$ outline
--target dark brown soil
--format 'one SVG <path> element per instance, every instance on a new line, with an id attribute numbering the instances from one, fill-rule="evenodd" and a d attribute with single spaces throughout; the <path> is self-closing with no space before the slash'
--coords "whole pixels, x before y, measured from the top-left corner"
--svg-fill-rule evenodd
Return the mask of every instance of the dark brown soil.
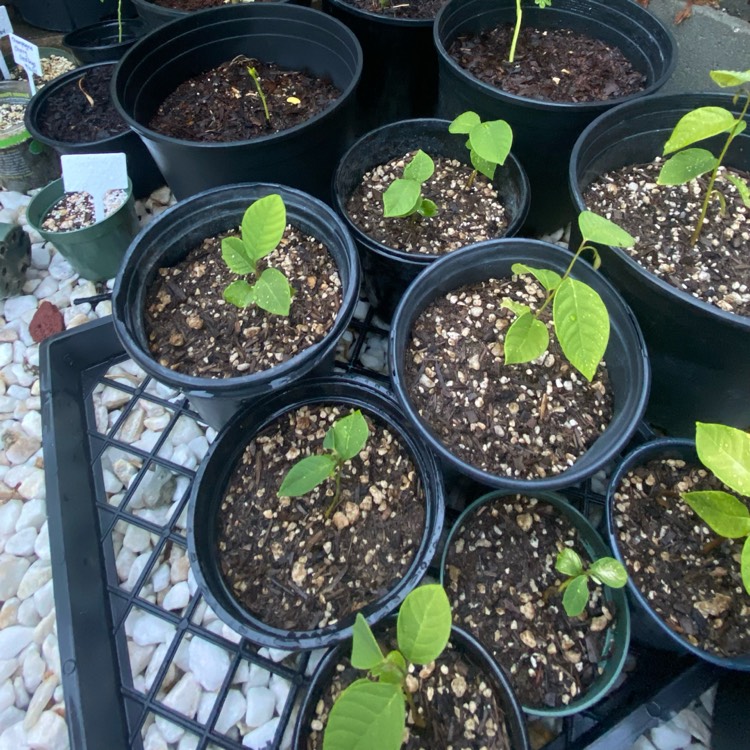
<path id="1" fill-rule="evenodd" d="M 686 185 L 672 187 L 657 185 L 656 180 L 663 162 L 660 158 L 653 163 L 630 166 L 605 174 L 586 188 L 582 196 L 588 208 L 612 219 L 638 239 L 636 246 L 624 250 L 647 270 L 679 289 L 726 311 L 746 316 L 750 314 L 750 209 L 744 205 L 737 190 L 724 176 L 724 168 L 720 169 L 715 186 L 724 195 L 727 205 L 727 215 L 721 216 L 719 200 L 710 202 L 706 222 L 696 245 L 690 246 L 690 239 L 698 218 L 709 175 L 705 175 Z M 750 174 L 732 169 L 733 174 L 750 181 Z"/>
<path id="2" fill-rule="evenodd" d="M 229 61 L 181 84 L 166 97 L 149 124 L 150 128 L 165 135 L 181 139 L 204 142 L 220 142 L 241 141 L 278 132 L 302 123 L 327 108 L 339 97 L 341 92 L 330 81 L 302 71 L 283 70 L 276 65 L 240 55 Z M 264 109 L 254 81 L 248 72 L 248 67 L 255 68 L 268 106 L 270 121 L 266 119 Z"/>
<path id="3" fill-rule="evenodd" d="M 446 561 L 446 585 L 456 623 L 477 637 L 509 675 L 514 688 L 523 705 L 536 708 L 561 707 L 581 698 L 599 674 L 599 665 L 607 655 L 604 651 L 609 626 L 615 615 L 612 604 L 603 600 L 601 588 L 590 585 L 591 596 L 583 615 L 571 619 L 565 612 L 558 586 L 567 578 L 555 570 L 556 557 L 564 546 L 572 547 L 588 563 L 590 558 L 578 540 L 578 534 L 569 521 L 552 506 L 529 497 L 509 496 L 484 505 L 468 517 L 452 541 Z"/>
<path id="4" fill-rule="evenodd" d="M 109 88 L 115 65 L 100 65 L 61 87 L 53 96 L 47 98 L 44 106 L 40 109 L 37 126 L 42 134 L 48 138 L 69 143 L 86 143 L 110 137 L 126 131 L 128 127 L 117 112 L 111 100 Z"/>
<path id="5" fill-rule="evenodd" d="M 528 98 L 558 102 L 579 102 L 602 101 L 625 96 L 644 90 L 646 83 L 646 77 L 634 69 L 620 50 L 571 29 L 541 29 L 522 25 L 513 63 L 507 62 L 514 28 L 508 24 L 479 32 L 461 35 L 451 44 L 448 52 L 463 68 L 480 80 L 508 93 Z"/>
<path id="6" fill-rule="evenodd" d="M 240 308 L 223 300 L 223 290 L 239 277 L 228 269 L 221 256 L 221 239 L 229 234 L 208 238 L 174 266 L 160 269 L 148 290 L 145 308 L 145 326 L 150 350 L 163 366 L 194 376 L 220 378 L 246 375 L 273 367 L 323 339 L 333 325 L 341 305 L 341 281 L 335 264 L 324 244 L 288 224 L 279 246 L 259 262 L 258 273 L 270 266 L 282 271 L 295 291 L 288 317 L 270 314 L 256 306 Z"/>
<path id="7" fill-rule="evenodd" d="M 570 467 L 605 430 L 613 415 L 613 401 L 605 364 L 599 367 L 592 383 L 588 383 L 566 360 L 553 333 L 550 317 L 542 313 L 551 333 L 549 350 L 532 364 L 504 365 L 503 335 L 516 317 L 500 304 L 507 297 L 537 309 L 546 295 L 535 281 L 522 277 L 489 281 L 455 290 L 433 301 L 416 320 L 405 356 L 406 387 L 413 403 L 441 441 L 455 455 L 474 466 L 499 476 L 532 479 L 558 474 Z"/>
<path id="8" fill-rule="evenodd" d="M 629 472 L 615 494 L 614 520 L 622 554 L 633 582 L 647 599 L 654 610 L 670 628 L 696 646 L 710 653 L 726 657 L 750 654 L 750 600 L 742 585 L 739 560 L 743 540 L 725 540 L 715 549 L 703 551 L 717 537 L 679 496 L 684 491 L 721 489 L 732 492 L 702 467 L 673 459 L 652 461 Z M 740 498 L 749 506 L 750 498 Z"/>
<path id="9" fill-rule="evenodd" d="M 333 499 L 335 482 L 330 480 L 303 497 L 277 498 L 277 491 L 291 466 L 305 456 L 320 453 L 326 430 L 338 419 L 352 410 L 320 405 L 290 411 L 249 443 L 231 479 L 217 519 L 219 551 L 224 578 L 243 606 L 269 625 L 290 630 L 309 630 L 332 625 L 378 598 L 400 581 L 411 563 L 423 533 L 425 514 L 423 491 L 413 463 L 396 436 L 377 417 L 363 411 L 371 430 L 365 449 L 343 467 L 338 510 L 328 519 L 325 514 Z"/>
<path id="10" fill-rule="evenodd" d="M 163 7 L 185 11 L 196 11 L 210 8 L 219 7 L 232 4 L 230 0 L 149 0 L 154 4 Z M 262 2 L 271 0 L 252 0 L 252 2 Z"/>
<path id="11" fill-rule="evenodd" d="M 433 19 L 447 0 L 382 0 L 357 0 L 346 0 L 347 3 L 361 10 L 396 18 Z"/>

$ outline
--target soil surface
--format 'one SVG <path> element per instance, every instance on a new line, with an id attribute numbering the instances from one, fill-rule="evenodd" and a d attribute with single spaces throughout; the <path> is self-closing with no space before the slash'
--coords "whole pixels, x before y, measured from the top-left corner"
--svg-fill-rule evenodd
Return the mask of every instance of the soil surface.
<path id="1" fill-rule="evenodd" d="M 725 197 L 728 213 L 721 217 L 719 200 L 710 201 L 706 222 L 696 245 L 690 246 L 690 239 L 699 215 L 709 176 L 705 175 L 685 185 L 675 186 L 656 185 L 656 179 L 664 161 L 658 159 L 652 163 L 630 166 L 607 173 L 588 186 L 582 196 L 588 209 L 609 217 L 639 240 L 634 247 L 625 249 L 641 266 L 673 286 L 725 311 L 750 316 L 750 210 L 744 205 L 736 188 L 724 177 L 726 170 L 721 167 L 715 186 Z M 750 181 L 750 174 L 732 169 L 733 174 Z"/>
<path id="2" fill-rule="evenodd" d="M 289 359 L 299 352 L 322 340 L 333 326 L 341 304 L 341 281 L 334 261 L 322 243 L 289 224 L 278 247 L 258 263 L 258 275 L 269 266 L 282 271 L 295 291 L 288 317 L 271 314 L 256 306 L 239 308 L 223 299 L 223 290 L 239 277 L 225 265 L 221 255 L 221 238 L 240 235 L 236 232 L 207 238 L 175 266 L 159 269 L 147 292 L 145 307 L 145 328 L 151 353 L 164 366 L 194 376 L 214 378 L 235 377 L 265 370 Z"/>
<path id="3" fill-rule="evenodd" d="M 405 380 L 411 401 L 445 446 L 463 460 L 494 475 L 532 479 L 558 474 L 569 468 L 605 430 L 613 415 L 613 400 L 605 364 L 600 365 L 591 384 L 565 360 L 554 335 L 550 315 L 541 314 L 550 331 L 550 348 L 533 363 L 504 365 L 503 337 L 516 316 L 501 306 L 505 297 L 538 309 L 546 296 L 538 282 L 524 276 L 489 281 L 461 288 L 435 300 L 416 319 L 405 356 Z"/>
<path id="4" fill-rule="evenodd" d="M 523 705 L 538 708 L 564 706 L 582 697 L 599 674 L 609 627 L 615 614 L 612 604 L 603 600 L 601 587 L 589 584 L 590 598 L 584 613 L 574 619 L 565 614 L 558 586 L 567 578 L 555 570 L 556 555 L 566 546 L 573 548 L 588 565 L 590 561 L 571 522 L 551 505 L 519 495 L 498 499 L 481 507 L 466 520 L 452 541 L 446 561 L 446 584 L 456 623 L 477 637 L 509 675 L 513 686 Z"/>
<path id="5" fill-rule="evenodd" d="M 153 4 L 167 8 L 184 11 L 195 11 L 227 5 L 234 4 L 229 0 L 150 0 Z M 264 0 L 241 0 L 241 2 L 264 2 Z"/>
<path id="6" fill-rule="evenodd" d="M 338 507 L 329 519 L 325 514 L 334 497 L 335 480 L 329 480 L 302 497 L 277 498 L 278 489 L 291 466 L 303 457 L 322 453 L 322 443 L 328 427 L 352 410 L 329 405 L 317 405 L 288 412 L 249 443 L 229 483 L 217 517 L 218 537 L 217 542 L 224 578 L 242 606 L 269 625 L 290 630 L 308 630 L 330 626 L 382 596 L 404 577 L 423 535 L 425 513 L 423 492 L 413 461 L 394 433 L 375 416 L 363 411 L 371 431 L 364 451 L 343 466 Z"/>
<path id="7" fill-rule="evenodd" d="M 206 142 L 222 142 L 241 141 L 278 132 L 302 123 L 330 106 L 342 94 L 330 81 L 302 71 L 283 70 L 273 63 L 267 63 L 240 55 L 200 75 L 181 83 L 161 104 L 148 127 L 165 135 L 186 140 Z M 267 103 L 270 119 L 266 118 L 264 107 L 254 80 L 248 72 L 248 68 L 254 68 Z"/>
<path id="8" fill-rule="evenodd" d="M 474 33 L 459 35 L 447 50 L 461 67 L 480 80 L 508 93 L 528 98 L 558 102 L 579 102 L 602 101 L 629 95 L 645 89 L 646 77 L 635 69 L 619 49 L 570 29 L 541 29 L 522 25 L 513 63 L 507 62 L 514 27 L 506 24 Z"/>
<path id="9" fill-rule="evenodd" d="M 428 19 L 433 19 L 447 0 L 410 0 L 406 1 L 396 0 L 344 0 L 349 4 L 361 10 L 397 18 Z"/>
<path id="10" fill-rule="evenodd" d="M 94 204 L 92 196 L 86 192 L 71 192 L 65 194 L 49 209 L 42 222 L 42 228 L 49 231 L 58 232 L 74 231 L 95 224 Z M 105 216 L 109 216 L 121 207 L 127 199 L 127 192 L 119 189 L 106 191 L 104 198 Z"/>
<path id="11" fill-rule="evenodd" d="M 621 552 L 630 576 L 655 611 L 670 628 L 694 645 L 712 654 L 727 657 L 750 654 L 750 597 L 742 585 L 739 560 L 743 540 L 724 539 L 715 549 L 705 550 L 717 537 L 679 496 L 681 492 L 719 489 L 736 495 L 702 467 L 674 459 L 663 459 L 650 462 L 629 472 L 614 495 L 614 520 Z M 750 508 L 750 498 L 739 498 Z"/>

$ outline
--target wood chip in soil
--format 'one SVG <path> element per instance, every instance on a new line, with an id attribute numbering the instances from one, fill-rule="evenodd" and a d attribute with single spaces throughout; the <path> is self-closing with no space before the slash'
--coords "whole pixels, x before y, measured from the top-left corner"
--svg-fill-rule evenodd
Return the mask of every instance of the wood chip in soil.
<path id="1" fill-rule="evenodd" d="M 326 430 L 338 419 L 351 413 L 351 409 L 326 404 L 299 408 L 283 415 L 249 443 L 227 487 L 217 518 L 217 545 L 225 580 L 243 607 L 270 626 L 292 630 L 310 630 L 331 626 L 387 593 L 401 580 L 410 565 L 424 531 L 426 500 L 412 459 L 396 435 L 377 417 L 363 410 L 371 432 L 364 450 L 343 467 L 339 506 L 329 519 L 325 515 L 334 495 L 335 482 L 331 479 L 300 498 L 278 498 L 277 491 L 291 466 L 303 457 L 320 453 Z"/>
<path id="2" fill-rule="evenodd" d="M 471 167 L 456 160 L 430 154 L 435 164 L 435 171 L 432 177 L 423 184 L 422 195 L 437 204 L 439 213 L 430 219 L 417 214 L 402 218 L 384 218 L 382 195 L 394 179 L 402 177 L 404 166 L 416 155 L 414 150 L 401 158 L 394 159 L 365 173 L 361 182 L 347 202 L 347 212 L 353 223 L 363 232 L 375 240 L 391 248 L 407 252 L 441 255 L 469 244 L 496 237 L 502 236 L 508 224 L 507 214 L 495 188 L 485 176 L 478 174 L 469 189 L 465 188 L 473 171 Z"/>
<path id="3" fill-rule="evenodd" d="M 704 547 L 716 540 L 716 536 L 680 497 L 681 492 L 720 490 L 736 495 L 702 467 L 677 459 L 657 459 L 630 471 L 623 479 L 614 496 L 614 522 L 621 552 L 630 576 L 655 611 L 670 628 L 694 645 L 714 655 L 725 657 L 747 656 L 750 652 L 750 599 L 742 584 L 739 559 L 743 540 L 726 539 L 716 548 L 704 552 Z M 746 506 L 750 507 L 750 498 L 739 497 Z"/>
<path id="4" fill-rule="evenodd" d="M 217 378 L 236 377 L 262 371 L 286 361 L 303 350 L 322 340 L 334 325 L 342 300 L 341 280 L 334 261 L 323 243 L 288 224 L 279 246 L 258 263 L 258 274 L 270 266 L 283 272 L 295 291 L 288 317 L 269 313 L 256 306 L 240 308 L 223 300 L 223 290 L 239 277 L 228 269 L 221 256 L 221 238 L 228 236 L 239 236 L 237 232 L 207 238 L 174 266 L 159 269 L 149 286 L 145 302 L 145 330 L 150 351 L 161 365 L 195 377 Z"/>
<path id="5" fill-rule="evenodd" d="M 447 0 L 411 0 L 404 2 L 396 0 L 352 0 L 343 0 L 348 4 L 361 10 L 392 18 L 433 19 Z"/>
<path id="6" fill-rule="evenodd" d="M 552 506 L 532 498 L 519 495 L 495 500 L 482 506 L 467 518 L 451 542 L 445 565 L 446 585 L 456 623 L 477 637 L 509 675 L 512 685 L 523 705 L 538 708 L 559 708 L 581 698 L 603 669 L 605 639 L 616 614 L 613 604 L 603 598 L 601 587 L 590 586 L 591 597 L 582 615 L 572 618 L 565 613 L 558 586 L 567 578 L 555 570 L 555 560 L 563 547 L 573 548 L 588 565 L 590 560 L 569 520 Z"/>
<path id="7" fill-rule="evenodd" d="M 284 70 L 275 64 L 240 55 L 200 75 L 181 83 L 161 104 L 148 126 L 159 133 L 180 139 L 204 142 L 226 142 L 247 140 L 285 130 L 304 122 L 329 107 L 342 94 L 331 81 L 303 71 Z M 266 119 L 264 109 L 254 81 L 248 72 L 248 67 L 255 68 L 268 106 L 270 121 Z"/>
<path id="8" fill-rule="evenodd" d="M 543 478 L 566 471 L 606 429 L 613 415 L 613 399 L 605 363 L 601 364 L 590 384 L 566 360 L 554 335 L 550 315 L 541 314 L 550 332 L 550 348 L 532 363 L 504 365 L 503 337 L 516 316 L 501 306 L 506 297 L 538 310 L 546 295 L 537 282 L 525 277 L 512 277 L 463 287 L 433 301 L 415 321 L 405 356 L 405 379 L 409 398 L 443 444 L 457 457 L 494 475 L 525 479 Z"/>
<path id="9" fill-rule="evenodd" d="M 696 246 L 689 245 L 699 215 L 709 176 L 705 175 L 684 185 L 674 186 L 657 185 L 656 180 L 663 163 L 660 158 L 651 163 L 628 166 L 605 174 L 594 181 L 583 192 L 583 200 L 588 209 L 609 217 L 637 238 L 637 244 L 624 250 L 646 269 L 673 286 L 725 311 L 750 317 L 750 208 L 745 206 L 735 186 L 725 178 L 727 170 L 721 166 L 715 187 L 724 195 L 727 206 L 726 216 L 722 216 L 718 199 L 710 201 L 706 221 Z M 731 173 L 750 182 L 750 173 L 729 169 Z"/>
<path id="10" fill-rule="evenodd" d="M 647 81 L 645 76 L 637 71 L 618 48 L 570 29 L 540 28 L 522 26 L 513 63 L 507 61 L 514 27 L 507 24 L 458 36 L 447 50 L 461 67 L 480 80 L 508 93 L 528 98 L 556 102 L 578 102 L 601 101 L 627 96 L 645 89 Z"/>

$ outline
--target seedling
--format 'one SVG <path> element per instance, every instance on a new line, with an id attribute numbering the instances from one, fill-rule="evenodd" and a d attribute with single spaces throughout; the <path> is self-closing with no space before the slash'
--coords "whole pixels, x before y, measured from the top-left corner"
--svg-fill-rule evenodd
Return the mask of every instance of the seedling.
<path id="1" fill-rule="evenodd" d="M 466 146 L 469 150 L 471 162 L 474 169 L 467 182 L 466 187 L 467 191 L 472 185 L 479 171 L 489 179 L 493 180 L 497 165 L 503 165 L 511 149 L 513 138 L 512 130 L 509 124 L 502 120 L 491 121 L 483 123 L 479 115 L 472 111 L 466 111 L 453 120 L 449 127 L 449 133 L 468 134 Z"/>
<path id="2" fill-rule="evenodd" d="M 397 619 L 397 638 L 398 648 L 385 655 L 363 616 L 358 612 L 353 630 L 351 662 L 354 667 L 368 672 L 368 677 L 356 680 L 341 693 L 331 709 L 323 740 L 323 750 L 400 750 L 407 720 L 405 710 L 408 704 L 415 726 L 425 727 L 424 719 L 417 710 L 407 685 L 408 663 L 425 665 L 433 662 L 442 654 L 449 640 L 452 620 L 449 600 L 443 588 L 437 583 L 416 588 L 403 600 Z"/>
<path id="3" fill-rule="evenodd" d="M 118 30 L 118 43 L 122 43 L 122 0 L 118 0 L 117 12 Z M 105 2 L 105 0 L 100 0 L 101 4 Z"/>
<path id="4" fill-rule="evenodd" d="M 255 68 L 248 65 L 247 70 L 254 83 L 263 107 L 264 113 L 267 123 L 270 123 L 270 114 L 266 98 L 261 86 L 259 77 Z"/>
<path id="5" fill-rule="evenodd" d="M 395 179 L 386 190 L 383 195 L 384 211 L 383 215 L 387 218 L 409 216 L 417 213 L 426 217 L 431 217 L 438 213 L 438 208 L 434 202 L 422 196 L 422 185 L 434 174 L 434 161 L 420 149 L 404 168 L 403 177 Z"/>
<path id="6" fill-rule="evenodd" d="M 735 428 L 719 424 L 698 423 L 696 425 L 696 449 L 702 464 L 722 482 L 740 495 L 750 498 L 750 434 Z M 703 549 L 708 552 L 726 539 L 744 539 L 740 560 L 741 577 L 746 592 L 750 594 L 750 512 L 746 504 L 733 495 L 720 490 L 684 492 L 681 497 L 704 522 L 719 536 Z"/>
<path id="7" fill-rule="evenodd" d="M 555 569 L 569 577 L 559 585 L 559 591 L 563 592 L 563 607 L 569 617 L 576 617 L 583 612 L 588 602 L 590 594 L 588 584 L 590 579 L 600 585 L 606 585 L 612 588 L 622 588 L 627 582 L 628 577 L 627 572 L 623 565 L 612 557 L 603 557 L 595 561 L 586 570 L 582 559 L 573 549 L 566 547 L 557 555 Z"/>
<path id="8" fill-rule="evenodd" d="M 281 195 L 271 194 L 255 201 L 246 211 L 241 222 L 241 238 L 233 237 L 224 238 L 221 244 L 222 258 L 231 271 L 240 275 L 257 275 L 257 262 L 277 248 L 286 227 L 286 211 Z M 264 269 L 253 285 L 242 279 L 234 281 L 225 288 L 223 296 L 226 301 L 239 307 L 247 307 L 254 304 L 270 313 L 285 316 L 289 314 L 293 290 L 283 273 L 271 267 Z"/>
<path id="9" fill-rule="evenodd" d="M 516 47 L 522 23 L 522 13 L 521 0 L 516 0 L 516 20 L 510 49 L 508 59 L 509 64 L 514 62 Z M 535 4 L 541 9 L 551 6 L 553 0 L 535 0 Z"/>
<path id="10" fill-rule="evenodd" d="M 542 355 L 549 345 L 549 334 L 546 325 L 539 319 L 542 312 L 552 303 L 552 315 L 555 332 L 561 348 L 568 360 L 588 381 L 592 380 L 608 344 L 610 328 L 609 316 L 605 305 L 599 294 L 587 284 L 570 277 L 571 270 L 583 251 L 590 250 L 594 256 L 594 269 L 601 264 L 599 253 L 591 243 L 622 247 L 632 246 L 636 242 L 632 236 L 612 222 L 589 211 L 584 211 L 577 217 L 582 239 L 581 243 L 562 277 L 552 270 L 535 268 L 519 263 L 512 264 L 513 274 L 532 274 L 548 294 L 541 307 L 533 314 L 529 306 L 505 299 L 502 304 L 518 316 L 506 332 L 504 344 L 506 365 L 528 362 Z"/>
<path id="11" fill-rule="evenodd" d="M 324 454 L 304 457 L 294 465 L 285 476 L 277 493 L 279 497 L 296 497 L 306 494 L 328 479 L 335 478 L 335 488 L 332 500 L 326 511 L 326 517 L 330 517 L 340 502 L 340 486 L 342 470 L 345 463 L 360 453 L 365 447 L 369 434 L 369 427 L 360 410 L 355 410 L 351 414 L 336 421 L 327 431 L 322 444 Z"/>
<path id="12" fill-rule="evenodd" d="M 721 215 L 726 215 L 726 202 L 724 196 L 714 187 L 718 170 L 734 138 L 745 130 L 746 126 L 744 119 L 750 105 L 750 89 L 743 86 L 750 83 L 750 69 L 743 72 L 719 70 L 709 72 L 711 77 L 721 87 L 742 87 L 735 93 L 734 104 L 743 95 L 745 100 L 742 110 L 737 118 L 726 108 L 709 106 L 695 109 L 683 116 L 676 125 L 664 147 L 664 155 L 677 152 L 664 163 L 657 179 L 658 184 L 671 186 L 683 184 L 706 173 L 711 172 L 704 195 L 700 214 L 690 240 L 691 247 L 696 244 L 704 224 L 710 200 L 714 196 L 720 201 Z M 707 149 L 685 147 L 722 133 L 728 135 L 717 158 Z M 747 183 L 736 175 L 726 173 L 726 178 L 736 187 L 745 206 L 750 207 L 750 188 Z"/>

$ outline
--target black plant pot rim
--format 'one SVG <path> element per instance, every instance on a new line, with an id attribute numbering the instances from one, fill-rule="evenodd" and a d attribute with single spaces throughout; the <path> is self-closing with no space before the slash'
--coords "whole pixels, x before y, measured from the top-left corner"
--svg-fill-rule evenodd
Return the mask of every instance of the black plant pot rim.
<path id="1" fill-rule="evenodd" d="M 138 38 L 145 29 L 140 19 L 122 19 L 122 41 L 115 40 L 109 43 L 100 43 L 100 32 L 112 29 L 117 33 L 120 25 L 117 20 L 102 21 L 88 26 L 79 28 L 67 33 L 63 38 L 63 44 L 67 47 L 80 47 L 92 51 L 103 50 L 127 44 Z M 90 35 L 95 41 L 91 44 Z"/>
<path id="2" fill-rule="evenodd" d="M 628 10 L 642 15 L 649 23 L 661 27 L 661 31 L 669 41 L 670 52 L 668 64 L 660 76 L 642 90 L 626 96 L 591 102 L 555 102 L 525 97 L 510 93 L 481 81 L 466 70 L 453 59 L 444 45 L 444 35 L 442 31 L 444 16 L 466 0 L 450 0 L 438 11 L 433 29 L 434 42 L 438 53 L 443 62 L 452 68 L 454 73 L 466 78 L 468 83 L 483 94 L 506 100 L 510 103 L 532 109 L 555 112 L 565 111 L 584 112 L 597 111 L 649 95 L 663 86 L 672 74 L 677 62 L 675 35 L 657 17 L 636 3 L 627 2 Z M 556 0 L 555 4 L 545 8 L 542 13 L 558 15 L 576 10 L 560 5 L 566 0 Z M 611 7 L 610 2 L 599 2 L 588 0 L 592 6 L 601 5 Z M 487 8 L 491 13 L 494 8 Z"/>
<path id="3" fill-rule="evenodd" d="M 395 131 L 412 127 L 427 126 L 444 126 L 446 133 L 451 121 L 438 118 L 418 118 L 389 123 L 361 136 L 343 155 L 333 175 L 333 194 L 336 207 L 346 223 L 349 231 L 372 251 L 384 257 L 397 260 L 402 263 L 411 263 L 420 267 L 435 261 L 447 253 L 442 254 L 410 252 L 391 247 L 382 243 L 363 231 L 352 221 L 346 208 L 345 202 L 351 195 L 343 196 L 335 188 L 340 173 L 344 171 L 351 154 L 359 148 L 362 141 L 389 130 Z M 521 228 L 528 214 L 530 190 L 528 178 L 522 166 L 513 154 L 509 153 L 505 163 L 500 169 L 514 166 L 520 178 L 520 192 L 527 197 L 524 208 L 515 216 L 501 236 L 508 237 L 515 235 Z"/>
<path id="4" fill-rule="evenodd" d="M 621 552 L 617 531 L 615 527 L 614 496 L 621 481 L 628 471 L 648 460 L 672 456 L 684 456 L 686 452 L 693 454 L 698 464 L 695 441 L 682 438 L 660 438 L 643 444 L 625 456 L 616 468 L 609 482 L 605 506 L 605 521 L 609 544 L 617 560 L 627 568 L 626 561 Z M 650 621 L 677 645 L 697 657 L 714 665 L 735 670 L 750 671 L 750 654 L 738 657 L 723 657 L 715 655 L 697 647 L 671 629 L 653 609 L 630 575 L 627 582 L 627 591 L 640 606 Z"/>
<path id="5" fill-rule="evenodd" d="M 351 15 L 374 24 L 381 24 L 387 26 L 393 26 L 409 28 L 429 28 L 433 26 L 435 18 L 416 18 L 398 17 L 390 16 L 373 11 L 369 11 L 358 7 L 344 0 L 325 0 L 331 5 Z"/>

